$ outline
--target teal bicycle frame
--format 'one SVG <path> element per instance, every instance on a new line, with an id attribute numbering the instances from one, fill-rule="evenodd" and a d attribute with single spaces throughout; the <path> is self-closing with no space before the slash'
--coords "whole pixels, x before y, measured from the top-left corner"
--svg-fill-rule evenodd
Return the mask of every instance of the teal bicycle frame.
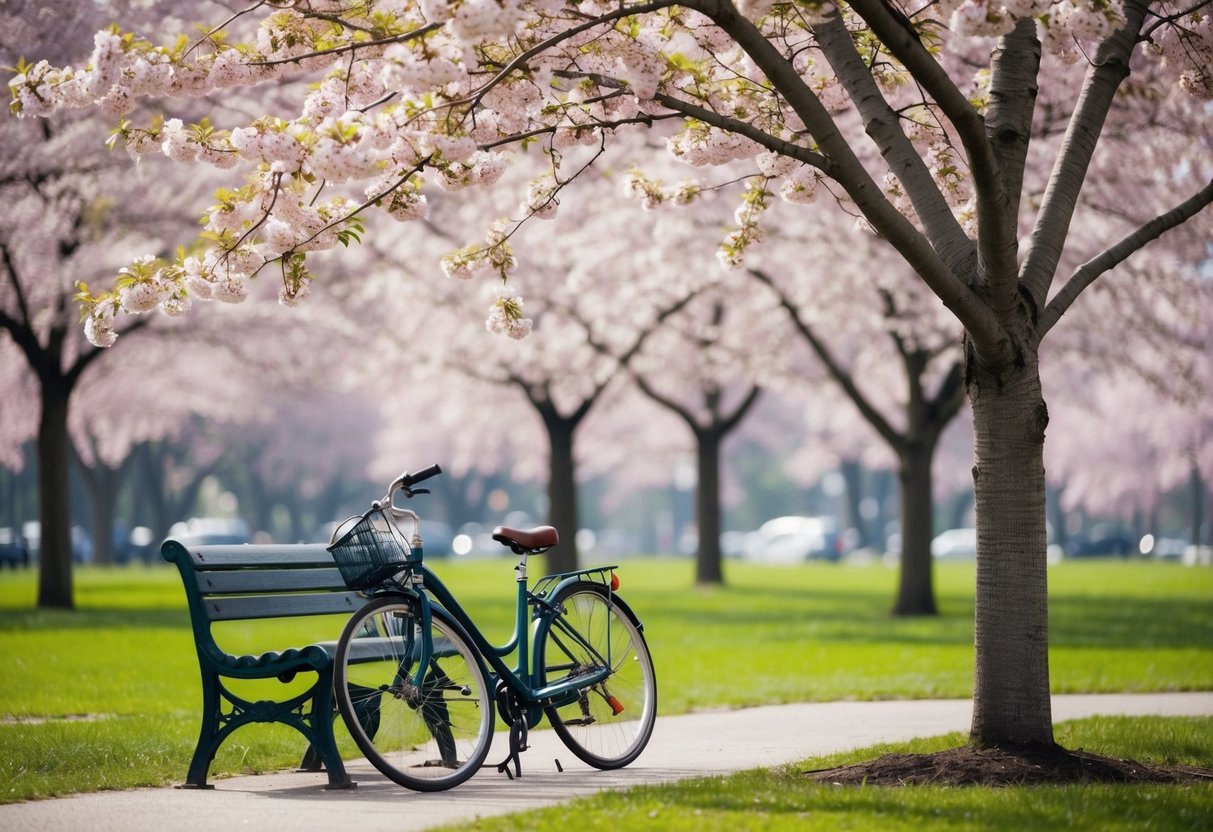
<path id="1" fill-rule="evenodd" d="M 534 727 L 541 718 L 543 707 L 563 705 L 576 700 L 580 690 L 601 682 L 612 674 L 612 656 L 604 656 L 575 629 L 561 625 L 560 610 L 547 601 L 568 585 L 587 581 L 610 588 L 610 580 L 604 576 L 613 572 L 615 565 L 598 567 L 544 576 L 536 585 L 537 593 L 529 590 L 526 563 L 529 553 L 522 554 L 517 566 L 514 632 L 508 642 L 497 646 L 487 639 L 449 589 L 425 563 L 420 538 L 416 537 L 404 576 L 375 592 L 374 596 L 402 594 L 416 598 L 419 607 L 422 638 L 416 653 L 418 664 L 414 683 L 419 686 L 434 651 L 430 629 L 432 606 L 437 606 L 460 626 L 476 650 L 484 671 L 494 685 L 500 681 L 528 707 L 526 717 L 527 727 Z M 550 627 L 559 627 L 562 633 L 588 651 L 599 663 L 599 668 L 550 684 L 545 684 L 541 650 L 544 636 Z M 641 629 L 640 624 L 628 607 L 608 593 L 608 603 L 616 604 Z M 506 660 L 515 653 L 518 657 L 512 668 Z M 394 513 L 413 514 L 407 510 L 396 509 Z"/>

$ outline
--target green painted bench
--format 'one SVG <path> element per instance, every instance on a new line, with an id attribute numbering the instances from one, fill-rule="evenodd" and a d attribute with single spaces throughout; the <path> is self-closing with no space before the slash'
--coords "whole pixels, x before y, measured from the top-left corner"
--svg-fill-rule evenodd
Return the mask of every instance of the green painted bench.
<path id="1" fill-rule="evenodd" d="M 184 787 L 207 788 L 207 772 L 217 750 L 235 730 L 251 723 L 282 723 L 299 731 L 310 742 L 299 768 L 305 771 L 327 770 L 329 788 L 347 788 L 355 785 L 346 772 L 334 739 L 333 658 L 340 624 L 329 641 L 250 655 L 231 655 L 217 645 L 211 627 L 219 622 L 353 613 L 365 603 L 365 597 L 348 590 L 325 545 L 216 545 L 188 547 L 170 539 L 161 547 L 162 558 L 177 565 L 187 596 L 202 681 L 202 727 Z M 277 679 L 285 683 L 304 672 L 315 672 L 315 681 L 302 693 L 278 699 L 250 701 L 233 693 L 225 683 L 225 679 Z"/>

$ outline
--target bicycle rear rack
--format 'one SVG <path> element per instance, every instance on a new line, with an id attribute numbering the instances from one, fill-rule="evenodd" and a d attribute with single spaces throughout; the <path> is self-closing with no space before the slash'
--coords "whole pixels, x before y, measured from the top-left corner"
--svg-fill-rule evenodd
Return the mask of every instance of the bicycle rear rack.
<path id="1" fill-rule="evenodd" d="M 531 590 L 531 595 L 538 599 L 544 599 L 558 585 L 565 580 L 572 577 L 582 577 L 590 582 L 600 584 L 608 589 L 612 588 L 612 575 L 617 565 L 602 566 L 548 575 L 539 579 Z"/>

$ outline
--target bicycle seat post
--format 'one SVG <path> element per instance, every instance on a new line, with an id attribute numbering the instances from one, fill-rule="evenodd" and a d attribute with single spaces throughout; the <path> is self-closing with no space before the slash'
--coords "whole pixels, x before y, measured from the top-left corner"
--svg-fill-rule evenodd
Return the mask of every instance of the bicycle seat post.
<path id="1" fill-rule="evenodd" d="M 527 582 L 527 563 L 529 552 L 524 551 L 520 553 L 519 563 L 514 568 L 517 574 L 517 582 L 524 584 Z"/>

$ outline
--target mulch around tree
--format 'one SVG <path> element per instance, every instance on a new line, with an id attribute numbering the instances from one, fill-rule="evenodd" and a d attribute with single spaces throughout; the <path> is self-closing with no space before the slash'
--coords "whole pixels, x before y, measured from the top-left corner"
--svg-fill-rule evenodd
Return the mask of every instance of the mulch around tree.
<path id="1" fill-rule="evenodd" d="M 1056 784 L 1167 784 L 1200 782 L 1213 783 L 1213 769 L 1190 766 L 1162 766 L 1100 756 L 1081 750 L 1069 750 L 1056 746 L 1037 746 L 1015 749 L 962 747 L 929 754 L 890 754 L 862 763 L 804 773 L 807 777 L 820 782 L 841 785 L 872 785 L 1010 786 Z"/>

